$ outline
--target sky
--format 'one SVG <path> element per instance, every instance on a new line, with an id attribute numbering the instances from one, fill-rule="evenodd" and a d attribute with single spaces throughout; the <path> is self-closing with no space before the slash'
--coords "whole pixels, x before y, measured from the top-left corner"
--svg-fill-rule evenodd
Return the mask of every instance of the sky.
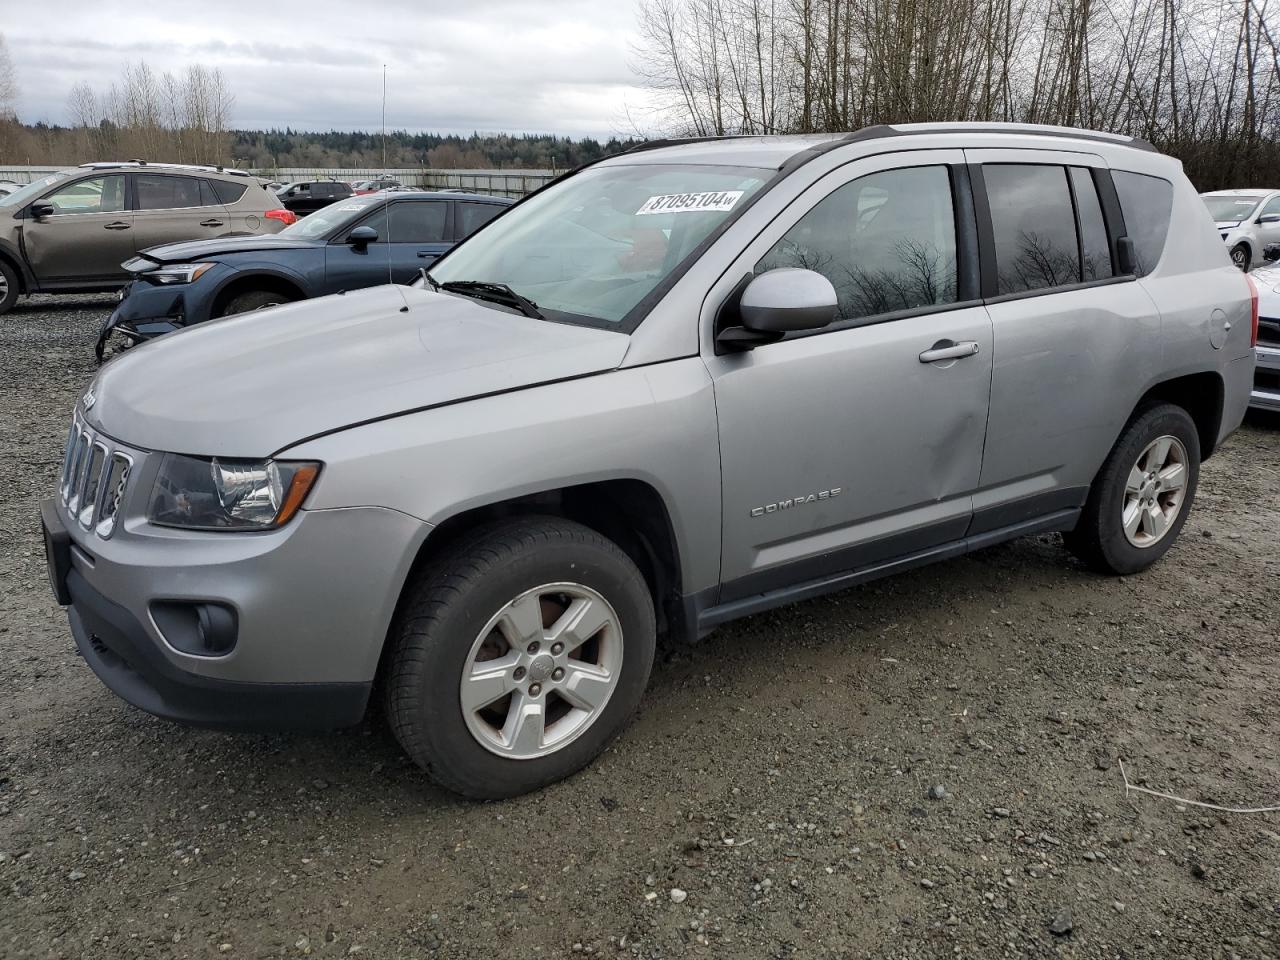
<path id="1" fill-rule="evenodd" d="M 58 0 L 55 16 L 0 17 L 19 85 L 18 116 L 27 121 L 68 122 L 67 93 L 81 80 L 104 93 L 127 63 L 145 60 L 155 71 L 181 73 L 193 62 L 221 69 L 236 96 L 231 125 L 238 128 L 375 129 L 380 125 L 382 65 L 387 64 L 387 128 L 449 133 L 532 132 L 601 137 L 635 132 L 631 117 L 642 126 L 650 100 L 629 67 L 636 30 L 636 0 L 378 0 L 362 4 L 321 0 L 266 5 L 252 0 L 221 0 L 216 4 L 172 4 L 132 0 Z"/>

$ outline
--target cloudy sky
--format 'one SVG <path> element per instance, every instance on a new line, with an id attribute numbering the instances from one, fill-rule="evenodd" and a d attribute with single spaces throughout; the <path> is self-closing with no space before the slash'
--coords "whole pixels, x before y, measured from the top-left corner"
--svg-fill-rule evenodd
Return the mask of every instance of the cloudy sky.
<path id="1" fill-rule="evenodd" d="M 67 121 L 67 93 L 80 80 L 105 93 L 125 63 L 144 60 L 158 71 L 182 72 L 192 62 L 222 69 L 236 97 L 233 124 L 240 128 L 374 129 L 379 125 L 382 63 L 388 65 L 388 127 L 447 132 L 551 132 L 564 135 L 605 137 L 631 131 L 627 113 L 642 119 L 649 101 L 629 67 L 635 34 L 635 0 L 378 0 L 361 4 L 323 0 L 267 4 L 245 0 L 221 0 L 216 4 L 179 5 L 133 0 L 59 0 L 54 24 L 48 15 L 0 18 L 19 82 L 19 115 L 26 120 Z"/>

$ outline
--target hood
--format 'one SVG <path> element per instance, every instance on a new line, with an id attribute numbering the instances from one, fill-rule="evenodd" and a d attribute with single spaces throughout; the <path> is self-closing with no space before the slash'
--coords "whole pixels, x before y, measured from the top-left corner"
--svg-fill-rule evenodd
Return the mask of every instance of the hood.
<path id="1" fill-rule="evenodd" d="M 628 348 L 627 334 L 537 320 L 458 296 L 404 287 L 380 286 L 201 324 L 130 349 L 103 367 L 91 388 L 96 401 L 86 417 L 102 431 L 129 445 L 166 452 L 252 458 L 269 456 L 309 436 L 418 409 L 617 368 Z"/>
<path id="2" fill-rule="evenodd" d="M 1253 280 L 1259 295 L 1259 316 L 1274 319 L 1280 319 L 1280 266 L 1255 269 L 1249 275 Z"/>
<path id="3" fill-rule="evenodd" d="M 312 240 L 267 234 L 269 235 L 229 237 L 190 241 L 161 245 L 144 250 L 140 255 L 162 263 L 190 262 L 225 254 L 300 249 L 305 249 L 324 245 L 323 241 Z"/>

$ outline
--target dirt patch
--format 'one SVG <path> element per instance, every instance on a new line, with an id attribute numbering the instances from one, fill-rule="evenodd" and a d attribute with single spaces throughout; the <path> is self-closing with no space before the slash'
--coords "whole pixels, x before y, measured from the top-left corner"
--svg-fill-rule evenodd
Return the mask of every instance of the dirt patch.
<path id="1" fill-rule="evenodd" d="M 26 303 L 0 323 L 0 856 L 0 957 L 322 956 L 527 958 L 598 954 L 644 957 L 1280 957 L 1280 816 L 1230 816 L 1122 793 L 1119 758 L 1134 781 L 1197 800 L 1235 805 L 1280 804 L 1280 550 L 1280 419 L 1253 418 L 1204 469 L 1199 499 L 1176 548 L 1149 573 L 1128 579 L 1098 579 L 1069 558 L 1055 536 L 1037 537 L 731 625 L 692 648 L 665 650 L 636 723 L 589 771 L 535 795 L 499 804 L 467 804 L 433 789 L 377 724 L 327 737 L 247 737 L 196 731 L 151 718 L 114 698 L 77 657 L 65 620 L 46 587 L 36 505 L 52 489 L 73 401 L 92 375 L 92 342 L 110 299 Z"/>

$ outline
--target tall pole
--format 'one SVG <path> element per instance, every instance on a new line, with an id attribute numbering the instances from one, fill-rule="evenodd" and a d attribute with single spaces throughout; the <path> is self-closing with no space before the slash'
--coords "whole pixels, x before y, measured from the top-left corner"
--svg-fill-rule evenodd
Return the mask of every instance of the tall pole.
<path id="1" fill-rule="evenodd" d="M 387 176 L 386 118 L 386 64 L 383 65 L 382 89 L 382 117 L 381 128 L 382 150 L 382 172 L 383 176 Z"/>

